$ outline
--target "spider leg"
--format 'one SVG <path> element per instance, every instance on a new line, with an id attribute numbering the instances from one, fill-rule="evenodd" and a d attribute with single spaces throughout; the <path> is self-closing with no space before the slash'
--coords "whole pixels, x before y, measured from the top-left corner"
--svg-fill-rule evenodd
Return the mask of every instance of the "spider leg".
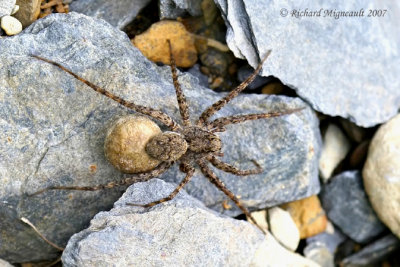
<path id="1" fill-rule="evenodd" d="M 53 65 L 68 73 L 97 92 L 107 97 L 124 106 L 137 112 L 148 116 L 157 120 L 172 130 L 175 131 L 181 128 L 171 117 L 164 113 L 158 110 L 128 102 L 106 90 L 101 88 L 90 82 L 77 75 L 60 64 L 56 62 L 47 59 L 36 55 L 30 55 L 30 56 L 40 60 L 44 61 Z"/>
<path id="2" fill-rule="evenodd" d="M 187 164 L 183 163 L 180 165 L 180 169 L 187 175 L 185 177 L 180 183 L 169 196 L 160 199 L 156 201 L 145 204 L 126 203 L 128 204 L 126 205 L 134 206 L 138 206 L 146 208 L 152 207 L 161 203 L 166 202 L 172 200 L 185 185 L 189 182 L 193 175 L 195 170 L 192 166 L 191 166 Z"/>
<path id="3" fill-rule="evenodd" d="M 224 131 L 224 126 L 231 124 L 235 124 L 251 120 L 256 120 L 266 118 L 278 117 L 284 115 L 291 114 L 300 111 L 304 109 L 304 107 L 301 108 L 293 109 L 280 112 L 263 113 L 257 114 L 252 114 L 240 115 L 224 117 L 215 119 L 215 120 L 208 123 L 207 124 L 207 128 L 211 129 L 216 128 L 212 131 L 214 132 L 220 132 L 222 131 L 218 129 L 223 129 Z"/>
<path id="4" fill-rule="evenodd" d="M 255 169 L 245 170 L 241 170 L 227 163 L 223 162 L 219 159 L 213 155 L 207 158 L 210 163 L 217 168 L 223 171 L 234 174 L 240 176 L 244 176 L 261 173 L 263 170 L 261 166 L 254 160 L 251 160 L 256 167 Z"/>
<path id="5" fill-rule="evenodd" d="M 263 229 L 259 226 L 254 218 L 247 209 L 241 203 L 237 197 L 228 189 L 226 187 L 224 184 L 216 175 L 207 165 L 204 159 L 199 159 L 201 160 L 196 161 L 200 168 L 202 172 L 209 180 L 212 183 L 227 196 L 232 200 L 253 223 L 265 234 L 267 234 L 264 229 Z"/>
<path id="6" fill-rule="evenodd" d="M 182 120 L 184 126 L 189 126 L 191 125 L 189 117 L 189 113 L 188 106 L 185 96 L 178 81 L 177 70 L 174 58 L 172 53 L 172 49 L 170 40 L 168 38 L 167 41 L 169 46 L 170 58 L 170 63 L 172 75 L 173 83 L 175 88 L 179 109 Z"/>
<path id="7" fill-rule="evenodd" d="M 257 67 L 253 73 L 245 80 L 240 84 L 237 87 L 224 97 L 209 107 L 202 113 L 197 122 L 197 126 L 201 126 L 205 124 L 208 118 L 218 111 L 234 98 L 242 91 L 254 80 L 261 69 L 263 64 L 271 53 L 271 50 L 268 50 L 266 54 Z"/>
<path id="8" fill-rule="evenodd" d="M 35 196 L 50 190 L 70 190 L 91 191 L 95 191 L 103 189 L 107 189 L 112 188 L 118 186 L 126 185 L 130 185 L 137 182 L 143 182 L 147 181 L 152 178 L 156 177 L 165 172 L 174 162 L 163 162 L 154 169 L 149 172 L 138 173 L 130 176 L 120 181 L 115 181 L 100 185 L 92 186 L 51 186 L 36 192 L 32 194 L 27 194 L 30 196 Z"/>

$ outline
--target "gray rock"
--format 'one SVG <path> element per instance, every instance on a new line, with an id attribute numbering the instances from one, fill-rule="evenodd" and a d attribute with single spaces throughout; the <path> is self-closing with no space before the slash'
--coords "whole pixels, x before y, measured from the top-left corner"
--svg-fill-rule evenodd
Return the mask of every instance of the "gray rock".
<path id="1" fill-rule="evenodd" d="M 202 14 L 201 3 L 203 1 L 193 0 L 159 0 L 159 13 L 160 19 L 175 19 L 184 15 L 188 14 L 192 16 L 201 16 Z"/>
<path id="2" fill-rule="evenodd" d="M 161 110 L 180 121 L 169 67 L 158 67 L 149 61 L 132 45 L 126 35 L 103 21 L 72 12 L 68 14 L 54 14 L 37 21 L 17 36 L 0 40 L 0 114 L 2 119 L 0 123 L 0 184 L 0 229 L 8 229 L 0 237 L 0 257 L 13 262 L 40 260 L 55 256 L 55 251 L 45 243 L 26 225 L 19 221 L 20 217 L 26 217 L 49 239 L 61 246 L 65 245 L 70 236 L 87 226 L 91 218 L 99 211 L 109 209 L 125 188 L 117 188 L 93 192 L 71 191 L 52 191 L 33 197 L 25 195 L 49 186 L 60 185 L 98 185 L 121 179 L 124 175 L 115 169 L 106 161 L 103 151 L 103 143 L 108 126 L 119 117 L 132 112 L 96 92 L 56 67 L 28 56 L 36 54 L 56 61 L 92 82 L 111 91 L 129 101 Z M 251 159 L 256 160 L 266 170 L 261 174 L 245 178 L 217 171 L 218 175 L 233 192 L 240 196 L 244 204 L 252 210 L 314 195 L 320 190 L 317 171 L 320 142 L 318 122 L 313 111 L 308 107 L 300 112 L 272 119 L 253 121 L 227 127 L 227 131 L 221 134 L 225 155 L 223 160 L 242 168 L 252 168 Z M 261 95 L 241 95 L 218 113 L 218 116 L 246 113 L 275 111 L 307 106 L 301 99 Z M 209 207 L 229 215 L 237 215 L 241 213 L 232 203 L 232 210 L 224 210 L 222 204 L 227 198 L 197 171 L 186 189 Z M 221 95 L 199 86 L 196 78 L 183 73 L 179 78 L 190 105 L 190 113 L 194 119 L 209 105 L 219 99 Z M 160 177 L 168 181 L 178 181 L 184 177 L 175 166 Z"/>
<path id="3" fill-rule="evenodd" d="M 0 0 L 0 18 L 6 15 L 11 15 L 13 9 L 16 3 L 16 0 Z"/>
<path id="4" fill-rule="evenodd" d="M 400 81 L 397 77 L 400 72 L 400 53 L 400 31 L 396 23 L 400 14 L 399 4 L 394 1 L 388 1 L 383 5 L 373 0 L 367 1 L 302 1 L 301 6 L 290 2 L 246 0 L 215 0 L 225 20 L 228 30 L 226 38 L 228 45 L 236 57 L 245 58 L 254 68 L 269 48 L 273 51 L 262 72 L 264 76 L 273 75 L 296 90 L 298 94 L 312 105 L 316 110 L 329 115 L 347 118 L 364 128 L 374 126 L 387 120 L 396 114 L 400 105 Z M 328 11 L 358 11 L 364 8 L 364 16 L 345 18 L 323 17 Z M 322 10 L 320 17 L 295 17 L 295 11 L 304 12 L 307 7 L 309 12 Z M 370 10 L 381 10 L 386 9 L 385 15 L 380 17 L 367 17 Z"/>
<path id="5" fill-rule="evenodd" d="M 400 248 L 400 241 L 395 235 L 390 234 L 381 238 L 366 246 L 356 253 L 352 255 L 347 257 L 341 262 L 340 266 L 346 267 L 365 266 L 370 266 L 378 263 L 394 252 Z"/>
<path id="6" fill-rule="evenodd" d="M 331 254 L 335 253 L 336 249 L 342 242 L 346 240 L 347 237 L 337 228 L 328 221 L 328 223 L 327 230 L 324 232 L 306 239 L 308 245 L 315 242 L 321 244 L 329 250 Z"/>
<path id="7" fill-rule="evenodd" d="M 362 179 L 359 171 L 346 171 L 332 178 L 330 183 L 324 186 L 321 192 L 321 198 L 324 210 L 326 211 L 328 218 L 342 230 L 347 236 L 360 243 L 364 243 L 372 239 L 385 230 L 385 226 L 380 221 L 373 210 L 364 191 L 362 183 Z"/>
<path id="8" fill-rule="evenodd" d="M 303 253 L 305 257 L 317 263 L 321 266 L 326 267 L 334 267 L 334 255 L 329 249 L 325 247 L 323 243 L 316 242 L 312 242 L 305 247 Z"/>
<path id="9" fill-rule="evenodd" d="M 368 154 L 363 170 L 363 178 L 367 194 L 375 211 L 379 217 L 389 228 L 395 235 L 400 238 L 400 153 L 400 140 L 399 136 L 400 128 L 400 115 L 398 115 L 380 127 L 373 138 L 369 147 Z"/>
<path id="10" fill-rule="evenodd" d="M 99 0 L 74 0 L 70 5 L 70 11 L 78 12 L 93 17 L 105 20 L 115 27 L 121 29 L 128 25 L 137 15 L 151 0 L 121 0 L 117 1 Z"/>
<path id="11" fill-rule="evenodd" d="M 202 203 L 186 194 L 183 189 L 172 201 L 145 210 L 137 207 L 127 206 L 126 203 L 147 203 L 158 199 L 169 194 L 177 186 L 158 179 L 153 179 L 145 183 L 138 183 L 130 187 L 120 200 L 115 203 L 114 207 L 111 211 L 98 213 L 91 222 L 89 227 L 71 238 L 63 254 L 62 259 L 64 266 L 202 266 L 316 266 L 316 265 L 297 254 L 287 251 L 274 240 L 270 233 L 266 237 L 254 226 L 244 221 L 240 221 L 219 215 L 205 207 Z"/>

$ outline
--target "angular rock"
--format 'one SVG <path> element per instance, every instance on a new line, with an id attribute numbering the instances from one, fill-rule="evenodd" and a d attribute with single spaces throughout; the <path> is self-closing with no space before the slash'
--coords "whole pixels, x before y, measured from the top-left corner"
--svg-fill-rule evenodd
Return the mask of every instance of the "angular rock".
<path id="1" fill-rule="evenodd" d="M 55 251 L 45 243 L 26 225 L 20 222 L 20 217 L 26 217 L 49 239 L 60 246 L 65 245 L 70 236 L 87 226 L 90 219 L 101 210 L 109 209 L 125 188 L 119 188 L 90 192 L 57 190 L 30 197 L 26 195 L 49 186 L 62 185 L 96 185 L 122 179 L 124 175 L 114 168 L 106 161 L 103 150 L 105 135 L 110 124 L 121 116 L 132 112 L 92 90 L 60 69 L 27 55 L 36 54 L 58 62 L 79 75 L 129 101 L 161 110 L 179 122 L 179 113 L 169 66 L 159 67 L 145 59 L 137 49 L 132 46 L 127 36 L 104 21 L 72 12 L 68 14 L 54 14 L 37 21 L 16 37 L 0 39 L 0 114 L 2 119 L 0 123 L 0 204 L 0 229 L 8 229 L 0 237 L 0 256 L 11 262 L 40 260 L 55 256 Z M 244 178 L 216 170 L 217 174 L 230 190 L 240 196 L 243 204 L 252 209 L 259 209 L 314 194 L 319 191 L 318 170 L 318 159 L 321 144 L 317 118 L 309 107 L 291 115 L 227 126 L 227 131 L 221 134 L 225 155 L 223 160 L 244 169 L 254 167 L 250 160 L 256 160 L 264 169 L 263 173 Z M 221 110 L 217 116 L 285 110 L 307 106 L 302 100 L 296 98 L 243 94 Z M 224 211 L 223 204 L 228 198 L 223 194 L 197 171 L 186 189 L 209 207 L 234 217 L 242 212 L 231 202 L 232 209 Z M 179 79 L 188 100 L 193 121 L 208 106 L 223 96 L 198 85 L 197 79 L 187 74 L 181 74 Z M 179 182 L 184 176 L 175 165 L 160 177 L 165 180 Z"/>
<path id="2" fill-rule="evenodd" d="M 96 215 L 89 227 L 71 238 L 63 254 L 62 259 L 64 266 L 96 266 L 101 265 L 126 266 L 265 266 L 266 261 L 271 266 L 315 266 L 317 265 L 297 254 L 288 251 L 279 245 L 269 233 L 265 238 L 262 232 L 249 223 L 221 216 L 206 208 L 202 203 L 188 195 L 182 190 L 173 200 L 149 209 L 127 206 L 126 203 L 147 203 L 168 195 L 176 186 L 157 179 L 153 179 L 145 183 L 138 183 L 130 187 L 120 200 L 116 202 L 113 209 L 108 212 L 102 212 Z"/>
<path id="3" fill-rule="evenodd" d="M 375 237 L 384 231 L 385 227 L 380 221 L 372 208 L 364 191 L 362 183 L 362 179 L 359 171 L 346 171 L 332 178 L 330 183 L 325 185 L 321 193 L 321 199 L 324 208 L 330 221 L 331 221 L 336 225 L 348 236 L 357 242 L 364 243 Z"/>
<path id="4" fill-rule="evenodd" d="M 380 218 L 396 236 L 400 238 L 400 150 L 400 115 L 397 116 L 379 128 L 370 144 L 367 159 L 363 169 L 363 178 L 366 191 L 373 208 Z"/>
<path id="5" fill-rule="evenodd" d="M 305 257 L 317 263 L 321 266 L 326 267 L 334 267 L 334 255 L 329 249 L 325 247 L 323 243 L 316 242 L 312 242 L 305 247 L 303 253 Z"/>
<path id="6" fill-rule="evenodd" d="M 395 235 L 390 234 L 381 238 L 366 246 L 356 253 L 352 255 L 347 257 L 341 262 L 341 266 L 347 267 L 354 266 L 370 266 L 378 263 L 394 252 L 400 248 L 400 241 Z"/>
<path id="7" fill-rule="evenodd" d="M 160 19 L 175 19 L 184 15 L 188 14 L 191 16 L 201 16 L 202 14 L 201 3 L 203 1 L 193 0 L 159 0 L 159 13 Z"/>
<path id="8" fill-rule="evenodd" d="M 17 0 L 17 4 L 20 6 L 20 10 L 13 16 L 16 18 L 22 23 L 23 27 L 26 27 L 33 23 L 38 17 L 40 13 L 40 6 L 42 1 L 38 0 Z"/>
<path id="9" fill-rule="evenodd" d="M 340 128 L 333 124 L 330 124 L 327 129 L 323 137 L 323 146 L 319 163 L 319 168 L 321 176 L 324 182 L 328 181 L 337 165 L 345 158 L 347 154 L 350 149 L 350 143 L 349 141 L 340 129 Z"/>
<path id="10" fill-rule="evenodd" d="M 3 267 L 13 267 L 13 265 L 12 265 L 8 262 L 4 260 L 0 259 L 0 266 Z"/>
<path id="11" fill-rule="evenodd" d="M 310 237 L 306 239 L 307 243 L 307 245 L 316 242 L 314 243 L 319 243 L 321 244 L 329 250 L 331 254 L 335 253 L 336 249 L 347 237 L 337 228 L 329 222 L 328 222 L 326 231 L 317 235 Z"/>
<path id="12" fill-rule="evenodd" d="M 389 2 L 384 6 L 372 0 L 368 1 L 304 1 L 298 6 L 278 1 L 237 0 L 215 0 L 225 20 L 228 29 L 226 39 L 228 45 L 236 57 L 245 58 L 254 68 L 269 48 L 273 51 L 269 60 L 263 67 L 263 75 L 273 75 L 294 89 L 317 110 L 325 114 L 347 118 L 362 127 L 371 127 L 386 121 L 397 113 L 400 106 L 400 81 L 397 77 L 400 72 L 400 53 L 399 31 L 396 23 L 398 16 L 390 10 L 398 10 L 399 6 L 397 2 Z M 364 8 L 363 17 L 341 17 L 336 19 L 332 16 L 341 11 L 359 11 Z M 309 14 L 314 11 L 321 11 L 320 17 L 295 17 L 300 13 L 305 13 L 307 8 Z M 368 17 L 370 10 L 376 10 L 376 17 Z"/>
<path id="13" fill-rule="evenodd" d="M 16 0 L 0 0 L 0 18 L 6 15 L 11 15 L 13 9 L 16 3 Z"/>
<path id="14" fill-rule="evenodd" d="M 69 5 L 70 9 L 69 10 L 87 15 L 93 17 L 106 20 L 109 23 L 115 27 L 121 29 L 128 25 L 137 15 L 151 0 L 120 0 L 116 1 L 100 0 L 75 0 Z"/>
<path id="15" fill-rule="evenodd" d="M 268 220 L 271 232 L 277 240 L 281 244 L 288 249 L 292 251 L 296 250 L 300 241 L 300 234 L 299 230 L 290 215 L 290 213 L 278 207 L 274 207 L 269 209 L 268 210 Z"/>

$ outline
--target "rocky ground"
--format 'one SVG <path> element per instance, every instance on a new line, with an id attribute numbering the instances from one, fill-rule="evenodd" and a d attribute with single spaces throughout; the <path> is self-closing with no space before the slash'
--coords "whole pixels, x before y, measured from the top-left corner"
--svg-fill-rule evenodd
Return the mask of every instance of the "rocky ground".
<path id="1" fill-rule="evenodd" d="M 177 0 L 93 1 L 0 1 L 0 110 L 1 116 L 0 171 L 0 266 L 42 266 L 60 259 L 64 266 L 206 266 L 400 266 L 397 256 L 400 250 L 400 141 L 399 53 L 400 41 L 394 25 L 396 4 L 385 6 L 386 14 L 367 17 L 369 9 L 381 10 L 374 2 L 332 3 L 307 2 L 298 10 L 288 4 L 248 0 L 238 1 L 181 1 Z M 179 70 L 179 81 L 188 101 L 190 117 L 193 122 L 203 111 L 248 77 L 268 50 L 272 50 L 259 75 L 248 89 L 219 111 L 213 118 L 242 114 L 276 112 L 304 108 L 291 114 L 230 125 L 219 135 L 223 144 L 223 161 L 244 169 L 253 168 L 252 159 L 263 167 L 262 173 L 241 177 L 215 169 L 216 174 L 250 211 L 266 234 L 247 221 L 241 210 L 197 170 L 192 179 L 173 200 L 150 208 L 130 206 L 126 203 L 147 203 L 167 196 L 185 176 L 176 165 L 158 177 L 145 182 L 95 191 L 50 190 L 34 196 L 29 195 L 50 186 L 91 186 L 121 181 L 128 177 L 109 162 L 104 152 L 105 139 L 112 124 L 120 118 L 135 112 L 98 93 L 60 68 L 32 56 L 40 56 L 58 63 L 87 80 L 130 102 L 163 111 L 180 124 L 181 120 L 171 76 L 169 51 L 166 39 L 171 41 L 173 55 Z M 297 11 L 325 9 L 338 11 L 366 9 L 364 17 L 333 17 Z M 42 240 L 33 227 L 61 249 L 57 249 Z"/>

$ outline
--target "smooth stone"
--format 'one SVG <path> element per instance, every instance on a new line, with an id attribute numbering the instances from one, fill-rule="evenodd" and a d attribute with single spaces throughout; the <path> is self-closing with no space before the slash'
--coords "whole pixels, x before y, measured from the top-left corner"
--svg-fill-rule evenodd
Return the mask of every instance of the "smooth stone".
<path id="1" fill-rule="evenodd" d="M 351 145 L 347 138 L 340 129 L 339 127 L 331 123 L 327 128 L 325 133 L 323 136 L 323 145 L 320 159 L 319 164 L 319 169 L 321 177 L 324 182 L 327 182 L 331 176 L 334 170 L 338 165 L 346 156 L 350 149 Z"/>
<path id="2" fill-rule="evenodd" d="M 334 255 L 329 249 L 325 247 L 323 243 L 315 242 L 308 244 L 304 249 L 303 253 L 305 257 L 317 263 L 318 264 L 323 267 L 333 267 L 335 266 L 334 261 Z"/>
<path id="3" fill-rule="evenodd" d="M 61 185 L 92 186 L 122 180 L 125 176 L 106 161 L 103 148 L 105 136 L 108 128 L 117 118 L 133 112 L 91 89 L 55 66 L 29 56 L 35 54 L 57 62 L 95 84 L 112 92 L 128 101 L 166 112 L 177 122 L 181 122 L 169 66 L 159 67 L 149 61 L 133 46 L 126 35 L 105 21 L 72 12 L 66 14 L 53 14 L 37 21 L 13 38 L 0 38 L 0 114 L 3 119 L 0 123 L 0 184 L 0 212 L 3 216 L 0 221 L 0 228 L 9 230 L 0 237 L 0 256 L 11 262 L 23 262 L 53 258 L 56 252 L 39 238 L 30 228 L 19 220 L 23 215 L 40 229 L 46 237 L 63 247 L 71 235 L 85 228 L 94 215 L 103 210 L 108 210 L 124 191 L 125 187 L 90 192 L 55 190 L 32 197 L 26 195 L 49 186 Z M 240 196 L 243 204 L 251 210 L 258 210 L 318 193 L 320 188 L 318 177 L 318 160 L 321 144 L 318 122 L 314 112 L 299 98 L 250 94 L 241 94 L 214 117 L 242 114 L 268 112 L 306 107 L 303 111 L 280 117 L 227 126 L 227 131 L 219 135 L 223 143 L 224 161 L 243 169 L 254 168 L 251 160 L 256 160 L 264 169 L 263 173 L 244 178 L 216 170 L 217 175 L 231 191 Z M 230 201 L 230 209 L 223 208 L 228 198 L 197 171 L 185 189 L 212 209 L 230 216 L 237 216 L 243 212 Z M 188 74 L 179 73 L 179 79 L 189 104 L 189 110 L 193 121 L 209 106 L 224 95 L 198 85 L 198 79 Z M 175 165 L 159 177 L 178 184 L 184 176 Z"/>
<path id="4" fill-rule="evenodd" d="M 126 203 L 147 203 L 168 195 L 176 186 L 157 179 L 153 179 L 145 183 L 139 183 L 132 185 L 110 211 L 97 214 L 91 221 L 89 227 L 71 238 L 62 256 L 63 265 L 67 267 L 74 266 L 221 266 L 318 266 L 298 254 L 289 251 L 280 246 L 269 233 L 265 236 L 259 229 L 247 222 L 219 215 L 213 211 L 208 209 L 199 201 L 190 196 L 182 190 L 173 200 L 149 209 L 127 206 Z"/>
<path id="5" fill-rule="evenodd" d="M 317 1 L 309 0 L 305 1 L 297 8 L 289 2 L 249 0 L 215 0 L 227 25 L 226 42 L 237 58 L 245 58 L 254 69 L 268 50 L 272 49 L 272 54 L 261 70 L 263 76 L 273 75 L 292 88 L 316 110 L 328 115 L 346 118 L 363 127 L 371 127 L 386 121 L 397 114 L 400 104 L 400 80 L 397 76 L 400 72 L 400 30 L 397 26 L 398 12 L 390 12 L 399 9 L 399 3 L 395 1 L 387 1 L 384 6 L 379 2 L 373 0 L 365 1 L 359 0 L 350 2 L 343 0 Z M 364 13 L 362 17 L 341 17 L 337 19 L 333 17 L 333 12 L 348 11 L 359 11 L 363 9 Z M 320 17 L 295 17 L 300 13 L 308 10 L 309 14 L 314 11 L 318 12 L 322 9 Z M 381 16 L 368 17 L 370 10 L 379 11 Z M 324 17 L 326 11 L 332 11 L 332 15 Z"/>
<path id="6" fill-rule="evenodd" d="M 1 27 L 5 32 L 8 35 L 15 35 L 21 32 L 22 30 L 22 26 L 21 22 L 17 19 L 11 16 L 6 15 L 1 18 L 0 17 L 1 23 Z"/>
<path id="7" fill-rule="evenodd" d="M 0 0 L 0 18 L 6 15 L 11 15 L 16 3 L 16 0 Z"/>
<path id="8" fill-rule="evenodd" d="M 400 249 L 400 241 L 395 235 L 389 234 L 371 243 L 364 247 L 359 251 L 343 259 L 340 266 L 346 267 L 355 266 L 373 266 L 389 256 L 395 252 Z"/>
<path id="9" fill-rule="evenodd" d="M 394 234 L 400 238 L 400 150 L 400 115 L 398 115 L 388 122 L 381 126 L 375 134 L 370 144 L 366 162 L 363 169 L 363 178 L 365 190 L 374 209 L 378 216 Z"/>
<path id="10" fill-rule="evenodd" d="M 385 230 L 385 227 L 378 218 L 371 206 L 363 187 L 361 175 L 359 171 L 346 171 L 336 176 L 332 177 L 330 182 L 324 186 L 321 192 L 321 201 L 329 219 L 331 221 L 342 230 L 344 234 L 345 234 L 357 242 L 361 243 L 365 243 L 377 236 Z"/>
<path id="11" fill-rule="evenodd" d="M 119 29 L 122 29 L 130 23 L 146 5 L 150 3 L 150 0 L 120 0 L 116 1 L 102 0 L 74 0 L 69 6 L 69 10 L 87 15 L 96 18 L 105 20 L 113 26 Z"/>
<path id="12" fill-rule="evenodd" d="M 347 237 L 336 227 L 331 223 L 328 221 L 326 229 L 326 231 L 306 239 L 307 245 L 315 242 L 318 243 L 322 244 L 329 250 L 331 254 L 335 254 L 335 252 L 337 248 L 342 242 L 346 240 Z"/>
<path id="13" fill-rule="evenodd" d="M 299 244 L 300 240 L 300 234 L 299 230 L 296 225 L 291 216 L 290 213 L 278 207 L 274 207 L 269 209 L 268 210 L 268 220 L 271 232 L 274 236 L 278 242 L 288 249 L 292 251 L 296 250 Z"/>

